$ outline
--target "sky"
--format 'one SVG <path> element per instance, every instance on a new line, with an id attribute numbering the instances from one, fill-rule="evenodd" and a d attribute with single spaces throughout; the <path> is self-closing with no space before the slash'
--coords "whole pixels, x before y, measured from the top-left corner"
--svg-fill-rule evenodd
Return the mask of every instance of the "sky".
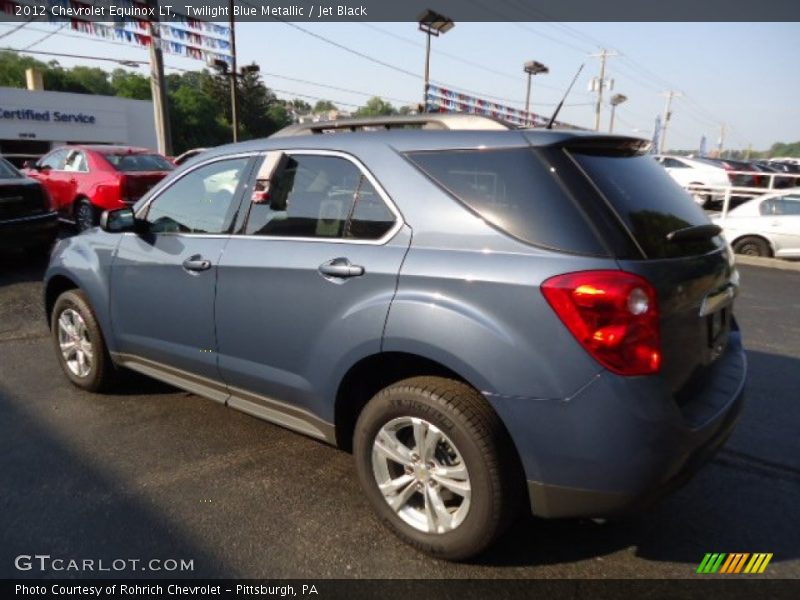
<path id="1" fill-rule="evenodd" d="M 667 134 L 667 148 L 697 149 L 704 135 L 710 149 L 718 144 L 721 124 L 726 123 L 725 148 L 765 150 L 775 142 L 800 141 L 800 79 L 797 75 L 797 59 L 800 54 L 800 23 L 461 23 L 432 42 L 431 79 L 450 89 L 467 91 L 516 108 L 524 108 L 526 77 L 522 70 L 523 62 L 534 59 L 548 66 L 550 73 L 533 77 L 532 111 L 549 116 L 582 63 L 586 64 L 558 119 L 593 128 L 596 94 L 587 91 L 591 78 L 599 74 L 600 60 L 590 55 L 604 48 L 618 53 L 607 60 L 606 77 L 615 79 L 613 93 L 625 94 L 629 100 L 618 107 L 614 131 L 651 138 L 656 115 L 664 113 L 665 91 L 672 90 L 683 94 L 673 99 L 670 125 Z M 301 23 L 302 31 L 285 23 L 237 23 L 236 34 L 239 64 L 259 63 L 266 85 L 276 90 L 279 97 L 301 97 L 312 104 L 321 97 L 351 110 L 376 94 L 398 106 L 422 101 L 425 38 L 414 23 Z M 31 49 L 147 61 L 148 50 L 130 44 L 121 45 L 65 30 L 42 40 L 55 26 L 39 23 L 26 26 L 2 38 L 1 47 L 23 48 L 42 39 Z M 165 54 L 166 70 L 203 68 L 203 62 Z M 413 74 L 383 66 L 306 33 L 312 33 Z M 113 70 L 119 64 L 62 58 L 61 65 L 88 64 Z M 600 130 L 608 130 L 610 111 L 605 96 Z M 0 23 L 0 37 L 18 24 Z"/>

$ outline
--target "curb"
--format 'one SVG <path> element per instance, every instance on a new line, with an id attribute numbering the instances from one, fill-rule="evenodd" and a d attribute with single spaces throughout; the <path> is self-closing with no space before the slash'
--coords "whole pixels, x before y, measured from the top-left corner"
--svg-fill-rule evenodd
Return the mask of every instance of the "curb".
<path id="1" fill-rule="evenodd" d="M 738 254 L 734 256 L 736 265 L 745 265 L 771 268 L 780 270 L 800 272 L 800 261 L 795 262 L 783 259 L 747 256 Z"/>

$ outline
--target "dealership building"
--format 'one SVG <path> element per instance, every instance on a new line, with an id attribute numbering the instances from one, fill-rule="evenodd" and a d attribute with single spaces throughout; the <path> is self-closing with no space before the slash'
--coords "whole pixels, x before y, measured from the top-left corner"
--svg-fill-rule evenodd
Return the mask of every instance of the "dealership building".
<path id="1" fill-rule="evenodd" d="M 152 101 L 147 101 L 97 95 L 44 91 L 29 78 L 29 89 L 0 87 L 0 155 L 42 155 L 54 147 L 66 144 L 117 144 L 155 148 L 157 144 Z"/>

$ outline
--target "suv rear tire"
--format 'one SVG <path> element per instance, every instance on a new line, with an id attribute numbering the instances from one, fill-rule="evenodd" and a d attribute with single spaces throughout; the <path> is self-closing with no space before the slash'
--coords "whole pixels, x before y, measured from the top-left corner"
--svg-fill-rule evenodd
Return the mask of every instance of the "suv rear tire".
<path id="1" fill-rule="evenodd" d="M 117 373 L 109 354 L 101 331 L 87 298 L 82 291 L 75 289 L 62 293 L 56 300 L 51 317 L 51 334 L 58 359 L 63 371 L 73 384 L 80 388 L 93 392 L 99 392 L 109 389 L 115 381 Z"/>
<path id="2" fill-rule="evenodd" d="M 438 377 L 415 377 L 398 382 L 384 389 L 371 399 L 359 416 L 354 437 L 354 454 L 359 480 L 380 520 L 406 542 L 424 552 L 442 559 L 463 560 L 480 553 L 502 533 L 517 513 L 517 504 L 521 497 L 519 462 L 499 418 L 480 393 L 462 382 Z"/>

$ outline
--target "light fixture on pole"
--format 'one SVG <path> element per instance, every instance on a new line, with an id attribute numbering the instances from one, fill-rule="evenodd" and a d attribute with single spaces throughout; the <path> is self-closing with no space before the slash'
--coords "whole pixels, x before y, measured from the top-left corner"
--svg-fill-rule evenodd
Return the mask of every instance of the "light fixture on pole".
<path id="1" fill-rule="evenodd" d="M 537 61 L 529 61 L 523 64 L 523 71 L 528 74 L 527 81 L 527 86 L 525 106 L 525 123 L 527 127 L 531 124 L 530 113 L 531 80 L 533 75 L 549 73 L 549 69 L 543 64 Z"/>
<path id="2" fill-rule="evenodd" d="M 616 107 L 621 104 L 628 100 L 627 96 L 618 93 L 612 96 L 610 100 L 611 110 L 610 122 L 609 129 L 609 133 L 613 133 L 614 124 Z"/>
<path id="3" fill-rule="evenodd" d="M 222 74 L 229 77 L 230 83 L 232 117 L 231 121 L 233 138 L 233 142 L 237 142 L 239 129 L 238 106 L 238 77 L 242 76 L 247 73 L 260 71 L 260 67 L 254 64 L 243 66 L 238 72 L 230 67 L 227 61 L 217 58 L 208 61 L 210 66 Z"/>
<path id="4" fill-rule="evenodd" d="M 418 19 L 419 26 L 419 30 L 426 34 L 426 49 L 424 79 L 423 112 L 427 112 L 427 102 L 429 87 L 430 57 L 431 41 L 432 36 L 438 36 L 445 33 L 454 27 L 454 22 L 450 19 L 432 10 L 428 9 L 421 14 Z"/>

